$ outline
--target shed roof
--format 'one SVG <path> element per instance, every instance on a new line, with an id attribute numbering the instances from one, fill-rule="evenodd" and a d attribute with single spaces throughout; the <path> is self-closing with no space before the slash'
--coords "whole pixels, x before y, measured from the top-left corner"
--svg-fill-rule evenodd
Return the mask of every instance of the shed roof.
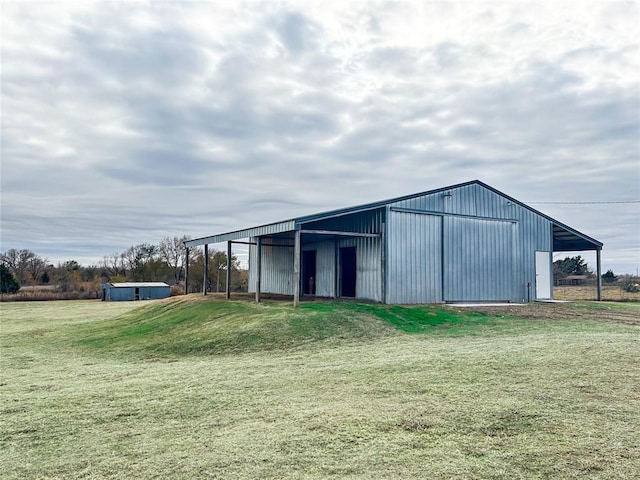
<path id="1" fill-rule="evenodd" d="M 389 204 L 476 184 L 481 186 L 537 214 L 550 221 L 553 225 L 553 251 L 571 251 L 598 250 L 602 248 L 603 243 L 576 230 L 531 207 L 520 201 L 503 193 L 479 180 L 471 181 L 436 189 L 371 203 L 313 214 L 273 223 L 215 235 L 193 239 L 185 242 L 186 247 L 190 247 L 258 236 L 281 233 L 296 230 L 306 223 L 383 208 Z"/>
<path id="2" fill-rule="evenodd" d="M 130 288 L 135 287 L 139 288 L 160 287 L 169 287 L 169 285 L 163 282 L 121 282 L 119 283 L 110 283 L 109 285 L 115 288 Z"/>

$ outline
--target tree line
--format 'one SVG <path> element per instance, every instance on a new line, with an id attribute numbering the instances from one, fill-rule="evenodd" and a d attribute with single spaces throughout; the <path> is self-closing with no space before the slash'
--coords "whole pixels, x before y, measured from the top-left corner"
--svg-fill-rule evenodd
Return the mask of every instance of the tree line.
<path id="1" fill-rule="evenodd" d="M 2 293 L 15 293 L 22 287 L 49 289 L 59 292 L 100 292 L 102 283 L 157 281 L 173 285 L 175 293 L 184 288 L 186 251 L 184 242 L 190 238 L 186 236 L 179 237 L 164 237 L 158 244 L 144 243 L 132 246 L 122 252 L 104 256 L 98 264 L 84 266 L 73 260 L 59 262 L 55 265 L 29 249 L 11 249 L 0 253 L 0 272 L 1 282 L 0 289 Z M 226 291 L 227 252 L 209 249 L 209 274 L 206 282 L 208 291 Z M 204 286 L 204 251 L 200 248 L 191 248 L 190 252 L 189 267 L 189 292 L 203 291 Z M 230 286 L 232 291 L 246 291 L 248 278 L 247 271 L 241 268 L 239 260 L 234 254 L 231 259 L 231 277 Z"/>
<path id="2" fill-rule="evenodd" d="M 563 284 L 574 284 L 591 283 L 595 282 L 597 276 L 582 257 L 579 255 L 574 257 L 567 257 L 563 259 L 557 260 L 553 263 L 554 284 L 558 285 Z M 640 286 L 638 283 L 638 278 L 631 275 L 617 275 L 609 268 L 601 277 L 603 284 L 616 284 L 624 291 L 631 293 L 636 293 L 640 292 Z"/>

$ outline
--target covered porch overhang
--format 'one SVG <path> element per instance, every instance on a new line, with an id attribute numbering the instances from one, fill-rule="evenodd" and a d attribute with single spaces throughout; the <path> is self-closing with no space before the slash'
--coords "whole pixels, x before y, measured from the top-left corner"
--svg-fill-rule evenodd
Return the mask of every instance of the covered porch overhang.
<path id="1" fill-rule="evenodd" d="M 553 252 L 596 251 L 597 299 L 599 302 L 602 297 L 602 277 L 601 254 L 603 243 L 596 240 L 568 226 L 553 220 L 552 234 L 553 246 Z"/>
<path id="2" fill-rule="evenodd" d="M 185 293 L 188 293 L 189 257 L 189 249 L 203 245 L 204 249 L 204 270 L 203 295 L 207 294 L 206 290 L 208 273 L 208 244 L 227 242 L 227 265 L 226 298 L 230 299 L 230 280 L 232 249 L 233 244 L 255 245 L 257 250 L 255 267 L 256 271 L 255 300 L 259 303 L 261 292 L 261 268 L 262 246 L 294 248 L 293 284 L 294 288 L 293 302 L 295 307 L 299 304 L 301 295 L 301 260 L 303 235 L 307 243 L 346 238 L 381 238 L 383 233 L 366 233 L 324 229 L 304 228 L 309 222 L 294 220 L 282 222 L 194 239 L 184 242 L 186 249 L 186 266 Z"/>

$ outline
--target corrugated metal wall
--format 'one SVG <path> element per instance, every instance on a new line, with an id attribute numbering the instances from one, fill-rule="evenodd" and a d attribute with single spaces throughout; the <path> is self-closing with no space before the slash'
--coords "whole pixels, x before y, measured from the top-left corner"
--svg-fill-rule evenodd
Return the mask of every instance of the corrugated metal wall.
<path id="1" fill-rule="evenodd" d="M 387 228 L 387 267 L 389 271 L 387 283 L 387 303 L 421 303 L 426 294 L 403 283 L 406 274 L 423 282 L 425 273 L 413 269 L 426 268 L 431 272 L 432 259 L 445 251 L 441 281 L 446 287 L 438 300 L 431 296 L 429 301 L 461 300 L 494 300 L 496 290 L 503 296 L 510 293 L 508 297 L 501 300 L 523 301 L 527 299 L 528 282 L 535 286 L 535 250 L 552 251 L 552 227 L 551 222 L 529 210 L 479 185 L 475 184 L 443 192 L 439 192 L 390 204 Z M 393 211 L 394 207 L 442 213 L 444 246 L 435 233 L 425 241 L 430 244 L 417 247 L 404 237 L 418 236 L 422 238 L 420 220 L 414 219 L 418 224 L 413 228 L 408 220 L 399 222 L 399 218 L 408 218 L 410 214 Z M 472 271 L 479 268 L 481 262 L 486 262 L 488 271 L 478 275 L 483 276 L 473 279 Z M 488 283 L 494 294 L 480 286 L 476 287 L 471 283 Z M 517 223 L 499 222 L 494 219 L 513 219 Z M 478 220 L 452 215 L 460 215 L 483 218 Z M 535 289 L 531 288 L 531 299 L 535 299 Z M 511 268 L 507 267 L 504 261 L 511 261 Z M 493 274 L 494 270 L 502 271 L 501 275 Z M 508 278 L 512 286 L 505 285 Z"/>
<path id="2" fill-rule="evenodd" d="M 380 238 L 348 238 L 338 241 L 338 248 L 351 247 L 356 247 L 356 298 L 377 301 L 382 301 L 382 261 L 381 242 Z"/>
<path id="3" fill-rule="evenodd" d="M 422 303 L 464 300 L 474 301 L 489 300 L 525 301 L 527 297 L 527 282 L 531 283 L 530 299 L 535 299 L 535 251 L 552 251 L 552 226 L 550 221 L 480 185 L 472 184 L 459 188 L 392 203 L 385 208 L 306 223 L 303 229 L 380 233 L 386 214 L 385 263 L 386 274 L 385 295 L 387 303 Z M 337 241 L 337 247 L 356 246 L 356 298 L 382 301 L 382 243 L 380 238 L 343 238 Z M 293 248 L 263 246 L 262 277 L 261 291 L 270 293 L 293 294 Z M 323 241 L 303 235 L 303 250 L 316 249 L 316 294 L 322 296 L 335 296 L 336 260 L 336 245 L 334 240 Z M 255 245 L 249 248 L 249 291 L 255 291 Z M 426 213 L 399 211 L 393 209 L 415 209 Z"/>
<path id="4" fill-rule="evenodd" d="M 337 247 L 356 246 L 356 298 L 382 301 L 382 255 L 380 238 L 342 238 L 336 241 L 332 240 L 309 243 L 305 243 L 306 235 L 302 235 L 302 250 L 316 250 L 316 295 L 330 297 L 335 295 L 336 262 L 335 253 Z M 293 248 L 269 247 L 263 245 L 261 291 L 266 293 L 293 294 Z M 304 229 L 344 231 L 359 233 L 380 233 L 384 210 L 374 210 L 305 224 Z M 255 259 L 258 247 L 252 244 L 249 249 L 249 292 L 255 292 L 256 276 Z"/>
<path id="5" fill-rule="evenodd" d="M 517 223 L 460 217 L 443 216 L 444 226 L 443 251 L 444 265 L 444 282 L 443 297 L 444 301 L 508 301 L 515 300 L 514 275 L 514 246 Z"/>
<path id="6" fill-rule="evenodd" d="M 382 254 L 380 238 L 345 238 L 338 241 L 338 248 L 356 246 L 356 298 L 378 301 L 382 301 Z M 309 223 L 303 226 L 307 229 L 346 231 L 360 233 L 380 233 L 385 212 L 384 209 L 373 210 Z M 335 271 L 335 266 L 330 267 Z"/>
<path id="7" fill-rule="evenodd" d="M 134 288 L 127 288 L 123 287 L 119 288 L 115 288 L 110 286 L 106 286 L 106 292 L 106 296 L 105 300 L 110 301 L 130 301 L 134 300 Z"/>
<path id="8" fill-rule="evenodd" d="M 148 299 L 159 299 L 166 298 L 170 296 L 170 286 L 164 287 L 140 287 L 139 292 L 139 297 L 141 300 Z"/>
<path id="9" fill-rule="evenodd" d="M 105 294 L 105 301 L 132 301 L 136 299 L 135 290 L 136 287 L 115 287 L 107 286 L 102 289 L 106 289 Z M 139 293 L 138 300 L 160 299 L 170 297 L 170 286 L 165 287 L 139 287 Z"/>
<path id="10" fill-rule="evenodd" d="M 262 244 L 261 287 L 261 292 L 288 295 L 293 295 L 293 271 L 294 247 L 272 247 Z M 249 279 L 248 292 L 255 292 L 257 276 L 255 263 L 257 252 L 257 245 L 250 245 L 249 250 Z M 255 238 L 251 238 L 250 241 L 255 243 Z"/>
<path id="11" fill-rule="evenodd" d="M 442 220 L 441 216 L 394 212 L 389 212 L 386 229 L 387 247 L 387 270 L 386 303 L 434 303 L 442 301 L 442 251 L 441 244 Z"/>
<path id="12" fill-rule="evenodd" d="M 316 295 L 322 297 L 333 297 L 335 290 L 335 244 L 332 240 L 331 242 L 323 242 L 309 245 L 306 249 L 316 249 Z"/>

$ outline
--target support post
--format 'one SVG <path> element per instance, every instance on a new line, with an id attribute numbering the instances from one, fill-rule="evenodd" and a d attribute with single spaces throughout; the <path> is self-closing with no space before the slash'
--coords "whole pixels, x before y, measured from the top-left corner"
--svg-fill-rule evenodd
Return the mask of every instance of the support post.
<path id="1" fill-rule="evenodd" d="M 337 240 L 334 240 L 334 299 L 337 299 L 339 295 L 339 245 Z"/>
<path id="2" fill-rule="evenodd" d="M 208 244 L 204 244 L 204 268 L 203 289 L 203 295 L 207 295 L 207 290 L 209 274 L 209 263 L 208 248 Z"/>
<path id="3" fill-rule="evenodd" d="M 256 243 L 256 247 L 257 252 L 256 259 L 256 281 L 255 298 L 255 302 L 258 303 L 260 302 L 261 277 L 262 250 L 262 238 L 257 236 Z"/>
<path id="4" fill-rule="evenodd" d="M 188 289 L 189 269 L 189 249 L 190 248 L 186 247 L 185 252 L 185 295 L 188 294 Z"/>
<path id="5" fill-rule="evenodd" d="M 232 242 L 228 240 L 227 245 L 227 255 L 226 288 L 226 299 L 230 299 L 230 294 L 231 272 L 231 266 L 232 246 Z"/>
<path id="6" fill-rule="evenodd" d="M 381 303 L 386 304 L 386 237 L 385 224 L 384 220 L 381 224 L 381 235 L 380 239 L 381 251 Z"/>
<path id="7" fill-rule="evenodd" d="M 294 285 L 294 307 L 297 307 L 299 305 L 300 297 L 300 292 L 301 272 L 300 266 L 301 244 L 301 234 L 300 230 L 295 230 L 294 251 L 294 279 L 293 277 Z"/>
<path id="8" fill-rule="evenodd" d="M 602 299 L 602 282 L 601 253 L 601 249 L 597 249 L 596 251 L 597 263 L 597 301 L 601 301 Z"/>

